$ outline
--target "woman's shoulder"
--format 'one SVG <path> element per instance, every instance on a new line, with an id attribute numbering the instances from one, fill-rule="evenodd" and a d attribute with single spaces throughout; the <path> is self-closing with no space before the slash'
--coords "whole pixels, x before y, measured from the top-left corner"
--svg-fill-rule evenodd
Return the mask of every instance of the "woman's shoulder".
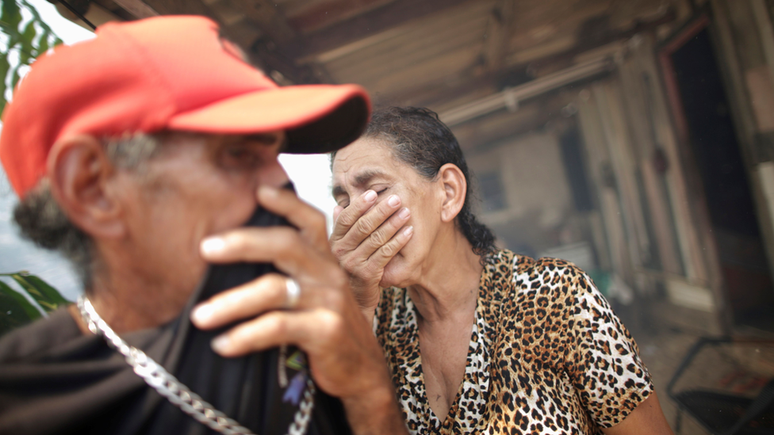
<path id="1" fill-rule="evenodd" d="M 506 267 L 510 268 L 509 274 L 512 281 L 520 290 L 544 289 L 549 288 L 568 291 L 571 287 L 578 286 L 582 289 L 586 288 L 590 280 L 583 270 L 569 261 L 550 257 L 534 258 L 504 250 L 500 250 L 490 257 L 490 270 L 497 269 L 504 271 Z"/>
<path id="2" fill-rule="evenodd" d="M 551 307 L 552 311 L 559 310 L 564 312 L 563 317 L 571 314 L 566 310 L 575 311 L 581 307 L 578 302 L 588 299 L 597 299 L 602 297 L 587 274 L 580 268 L 571 262 L 556 258 L 545 257 L 537 259 L 517 254 L 512 254 L 510 265 L 511 270 L 507 278 L 508 294 L 502 296 L 512 302 L 505 305 L 515 312 L 530 307 L 536 306 Z M 502 255 L 500 259 L 505 259 L 509 255 Z"/>

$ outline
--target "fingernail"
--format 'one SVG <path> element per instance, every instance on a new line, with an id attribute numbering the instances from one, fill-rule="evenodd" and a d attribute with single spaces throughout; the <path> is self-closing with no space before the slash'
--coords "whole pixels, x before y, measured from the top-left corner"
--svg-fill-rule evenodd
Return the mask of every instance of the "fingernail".
<path id="1" fill-rule="evenodd" d="M 370 190 L 366 192 L 364 196 L 364 200 L 368 202 L 371 202 L 375 200 L 377 196 L 377 194 L 375 191 L 371 190 Z"/>
<path id="2" fill-rule="evenodd" d="M 210 304 L 204 304 L 199 306 L 194 309 L 191 315 L 192 320 L 196 323 L 201 324 L 206 324 L 211 319 L 214 310 Z"/>
<path id="3" fill-rule="evenodd" d="M 201 244 L 201 249 L 204 254 L 216 254 L 222 251 L 225 247 L 225 243 L 223 239 L 218 237 L 212 237 L 204 240 Z"/>
<path id="4" fill-rule="evenodd" d="M 230 341 L 227 335 L 221 335 L 212 340 L 211 345 L 213 350 L 218 353 L 223 353 L 227 350 Z"/>
<path id="5" fill-rule="evenodd" d="M 392 207 L 395 207 L 399 205 L 400 201 L 400 200 L 397 195 L 393 195 L 388 198 L 388 205 Z"/>
<path id="6" fill-rule="evenodd" d="M 408 218 L 410 214 L 410 211 L 407 209 L 409 208 L 404 208 L 400 210 L 399 215 L 398 213 L 399 218 L 404 219 Z"/>
<path id="7" fill-rule="evenodd" d="M 409 235 L 413 234 L 413 226 L 410 226 L 404 230 L 403 233 L 406 236 L 411 236 Z"/>

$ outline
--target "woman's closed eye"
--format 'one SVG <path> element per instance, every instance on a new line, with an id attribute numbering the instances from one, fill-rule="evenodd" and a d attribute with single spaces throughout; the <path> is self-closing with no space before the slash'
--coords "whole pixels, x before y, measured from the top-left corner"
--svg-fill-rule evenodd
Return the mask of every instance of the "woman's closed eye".
<path id="1" fill-rule="evenodd" d="M 370 187 L 369 189 L 374 191 L 378 194 L 376 195 L 380 195 L 384 193 L 388 190 L 388 187 L 380 186 L 378 187 Z"/>

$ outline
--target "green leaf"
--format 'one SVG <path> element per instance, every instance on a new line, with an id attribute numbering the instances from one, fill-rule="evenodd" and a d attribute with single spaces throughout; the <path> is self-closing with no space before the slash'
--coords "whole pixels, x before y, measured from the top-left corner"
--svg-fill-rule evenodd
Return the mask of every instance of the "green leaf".
<path id="1" fill-rule="evenodd" d="M 2 0 L 2 13 L 0 16 L 0 21 L 9 25 L 14 28 L 18 28 L 19 23 L 22 21 L 22 15 L 18 5 L 15 0 Z"/>
<path id="2" fill-rule="evenodd" d="M 49 48 L 49 42 L 48 40 L 51 34 L 49 30 L 44 28 L 44 31 L 41 36 L 38 44 L 36 56 L 39 56 L 46 53 Z"/>
<path id="3" fill-rule="evenodd" d="M 21 77 L 20 76 L 18 72 L 18 70 L 21 65 L 21 64 L 15 66 L 12 70 L 11 75 L 11 86 L 12 90 L 15 90 L 17 84 Z"/>
<path id="4" fill-rule="evenodd" d="M 9 298 L 4 294 L 0 294 L 0 335 L 4 334 L 12 330 L 30 323 L 32 320 L 27 317 L 22 308 L 13 300 Z"/>
<path id="5" fill-rule="evenodd" d="M 62 44 L 62 40 L 57 37 L 50 28 L 41 18 L 35 7 L 26 0 L 3 0 L 0 9 L 0 31 L 9 37 L 5 53 L 0 53 L 3 63 L 0 67 L 2 85 L 0 85 L 0 117 L 6 105 L 5 93 L 9 85 L 15 88 L 20 78 L 18 68 L 23 65 L 29 65 L 40 55 L 46 52 L 52 46 Z M 8 55 L 14 50 L 18 50 L 19 62 L 11 67 L 8 63 Z M 23 30 L 19 28 L 23 19 L 22 8 L 31 13 L 32 19 L 24 25 Z"/>
<path id="6" fill-rule="evenodd" d="M 72 302 L 62 296 L 60 292 L 40 278 L 35 275 L 22 275 L 24 279 L 40 291 L 43 295 L 50 303 L 58 305 L 65 305 Z"/>
<path id="7" fill-rule="evenodd" d="M 0 335 L 5 333 L 11 330 L 25 325 L 41 317 L 40 311 L 35 307 L 22 295 L 14 290 L 6 284 L 0 281 Z"/>
<path id="8" fill-rule="evenodd" d="M 42 18 L 32 4 L 24 0 L 21 0 L 20 2 L 22 6 L 28 10 L 33 16 L 35 21 L 39 21 L 45 29 L 49 30 L 50 32 L 50 28 L 42 22 Z"/>
<path id="9" fill-rule="evenodd" d="M 37 30 L 35 26 L 35 20 L 28 22 L 23 32 L 22 31 L 20 42 L 21 42 L 20 57 L 20 64 L 28 65 L 35 50 L 34 43 L 35 38 L 37 35 Z"/>
<path id="10" fill-rule="evenodd" d="M 6 82 L 6 78 L 10 69 L 10 65 L 7 59 L 7 54 L 3 53 L 0 57 L 0 97 L 2 97 L 5 102 L 5 92 L 7 88 Z"/>
<path id="11" fill-rule="evenodd" d="M 23 295 L 16 291 L 7 284 L 1 281 L 0 282 L 0 295 L 2 295 L 9 300 L 13 300 L 17 307 L 21 308 L 28 320 L 34 320 L 42 316 L 41 312 L 26 298 Z M 0 313 L 3 313 L 7 311 L 4 306 L 0 304 Z"/>
<path id="12" fill-rule="evenodd" d="M 24 275 L 17 273 L 10 276 L 47 312 L 50 312 L 56 309 L 61 305 L 69 303 L 58 292 L 39 278 L 32 275 Z"/>

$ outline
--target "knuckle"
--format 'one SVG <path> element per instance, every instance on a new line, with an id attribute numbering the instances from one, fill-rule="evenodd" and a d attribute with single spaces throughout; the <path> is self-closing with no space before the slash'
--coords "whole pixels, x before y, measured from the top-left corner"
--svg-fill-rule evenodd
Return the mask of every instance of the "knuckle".
<path id="1" fill-rule="evenodd" d="M 331 248 L 332 252 L 336 258 L 340 260 L 347 254 L 348 250 L 345 248 L 340 244 L 336 244 Z"/>
<path id="2" fill-rule="evenodd" d="M 326 225 L 326 217 L 320 212 L 315 209 L 312 215 L 309 220 L 311 227 L 316 230 L 325 229 Z"/>
<path id="3" fill-rule="evenodd" d="M 351 258 L 350 258 L 343 260 L 341 263 L 341 267 L 345 270 L 351 273 L 352 273 L 356 272 L 359 268 L 359 262 L 358 262 Z"/>
<path id="4" fill-rule="evenodd" d="M 356 221 L 357 216 L 348 208 L 343 210 L 339 215 L 336 224 L 338 226 L 349 227 L 353 225 Z"/>
<path id="5" fill-rule="evenodd" d="M 379 231 L 372 233 L 369 237 L 371 241 L 372 244 L 376 246 L 381 246 L 387 243 L 388 239 L 383 232 Z"/>
<path id="6" fill-rule="evenodd" d="M 243 253 L 248 250 L 249 243 L 248 238 L 241 234 L 229 234 L 225 236 L 226 246 L 232 251 L 239 254 Z"/>
<path id="7" fill-rule="evenodd" d="M 270 329 L 275 336 L 283 337 L 287 335 L 289 329 L 288 322 L 286 317 L 281 315 L 276 315 L 271 318 L 271 322 Z"/>
<path id="8" fill-rule="evenodd" d="M 300 242 L 300 236 L 296 231 L 288 229 L 283 229 L 277 236 L 274 242 L 276 242 L 278 247 L 279 257 L 283 259 L 287 259 L 299 253 L 297 248 Z"/>
<path id="9" fill-rule="evenodd" d="M 396 254 L 398 250 L 398 246 L 397 243 L 390 243 L 383 245 L 381 249 L 383 255 L 389 257 L 390 257 Z"/>
<path id="10" fill-rule="evenodd" d="M 330 340 L 338 341 L 338 338 L 343 335 L 345 328 L 345 323 L 342 317 L 335 312 L 328 310 L 320 310 L 319 315 L 319 325 L 322 335 Z"/>
<path id="11" fill-rule="evenodd" d="M 372 225 L 371 220 L 366 217 L 362 217 L 354 224 L 353 229 L 358 233 L 363 234 L 367 234 L 371 231 Z"/>

